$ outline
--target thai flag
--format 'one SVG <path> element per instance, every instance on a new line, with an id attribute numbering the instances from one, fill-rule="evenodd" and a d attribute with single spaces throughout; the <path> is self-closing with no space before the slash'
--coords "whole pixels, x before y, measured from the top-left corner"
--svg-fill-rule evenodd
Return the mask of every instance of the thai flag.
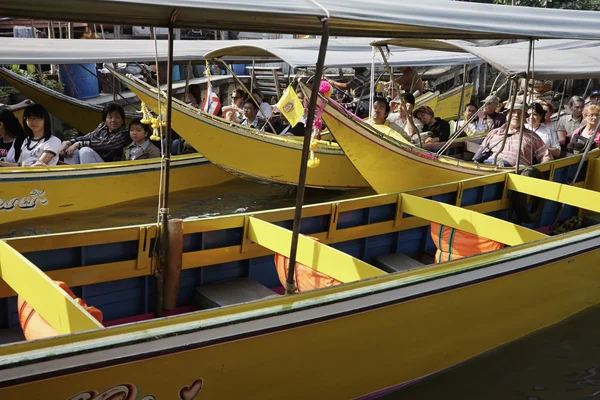
<path id="1" fill-rule="evenodd" d="M 202 104 L 202 110 L 207 113 L 217 115 L 221 107 L 221 103 L 216 93 L 212 90 L 212 86 L 209 81 L 207 88 L 207 94 Z"/>

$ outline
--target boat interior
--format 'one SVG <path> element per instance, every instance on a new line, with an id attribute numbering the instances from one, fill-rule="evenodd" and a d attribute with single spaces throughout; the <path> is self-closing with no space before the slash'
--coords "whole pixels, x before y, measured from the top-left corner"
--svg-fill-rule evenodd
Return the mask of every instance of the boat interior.
<path id="1" fill-rule="evenodd" d="M 171 245 L 177 257 L 175 271 L 164 272 L 159 282 L 156 276 L 157 225 L 148 225 L 9 239 L 0 244 L 0 342 L 7 343 L 23 340 L 17 294 L 61 335 L 157 319 L 157 287 L 162 286 L 164 316 L 183 314 L 198 321 L 216 315 L 235 314 L 243 304 L 259 309 L 266 298 L 288 303 L 294 296 L 283 296 L 284 266 L 290 251 L 294 209 L 285 209 L 184 221 Z M 565 185 L 574 178 L 577 163 L 566 159 L 544 171 L 546 180 L 511 174 L 497 174 L 400 193 L 373 196 L 303 207 L 297 261 L 306 269 L 297 271 L 298 289 L 319 296 L 334 293 L 338 286 L 359 281 L 369 285 L 385 279 L 401 280 L 405 284 L 483 265 L 511 253 L 510 247 L 546 245 L 562 237 L 553 235 L 570 229 L 550 231 L 558 212 L 562 223 L 580 217 L 572 229 L 594 230 L 600 208 L 600 160 L 590 159 L 576 183 Z M 446 227 L 451 236 L 466 235 L 494 246 L 457 255 L 449 248 L 444 255 L 442 232 Z M 515 196 L 535 196 L 543 197 L 541 212 L 533 223 L 519 222 L 513 206 Z M 64 282 L 78 299 L 103 312 L 102 324 L 56 285 L 56 281 Z M 165 297 L 171 299 L 168 307 L 164 306 Z"/>

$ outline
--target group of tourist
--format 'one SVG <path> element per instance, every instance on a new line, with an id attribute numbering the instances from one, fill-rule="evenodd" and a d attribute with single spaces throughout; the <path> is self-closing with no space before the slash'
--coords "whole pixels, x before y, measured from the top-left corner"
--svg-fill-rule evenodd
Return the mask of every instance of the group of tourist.
<path id="1" fill-rule="evenodd" d="M 456 121 L 454 130 L 463 130 L 458 136 L 486 135 L 473 160 L 480 163 L 494 163 L 501 166 L 515 166 L 519 152 L 519 165 L 530 165 L 551 160 L 563 156 L 567 153 L 581 153 L 598 125 L 600 112 L 600 90 L 591 93 L 589 105 L 585 106 L 585 99 L 579 96 L 573 96 L 569 102 L 570 114 L 563 115 L 555 124 L 550 119 L 555 110 L 551 103 L 543 100 L 526 105 L 518 103 L 501 113 L 500 99 L 494 96 L 484 99 L 481 111 L 475 104 L 467 104 L 464 109 L 463 118 Z M 435 115 L 433 110 L 427 106 L 422 106 L 414 110 L 415 98 L 410 92 L 402 95 L 404 101 L 396 100 L 389 102 L 385 97 L 374 97 L 371 118 L 366 121 L 384 134 L 402 142 L 424 145 L 448 141 L 452 131 L 450 124 Z M 600 134 L 593 138 L 592 149 L 600 144 Z M 520 138 L 523 119 L 523 139 Z M 419 142 L 414 139 L 415 135 L 420 135 Z"/>
<path id="2" fill-rule="evenodd" d="M 148 124 L 143 124 L 139 118 L 132 120 L 127 127 L 124 109 L 116 103 L 110 103 L 105 106 L 102 112 L 102 121 L 95 130 L 85 135 L 68 140 L 62 141 L 52 133 L 50 115 L 42 104 L 33 104 L 26 107 L 23 112 L 22 125 L 9 109 L 0 109 L 0 166 L 8 167 L 21 166 L 50 166 L 57 165 L 62 157 L 64 164 L 84 164 L 144 159 L 160 157 L 160 150 L 150 142 L 151 128 Z"/>

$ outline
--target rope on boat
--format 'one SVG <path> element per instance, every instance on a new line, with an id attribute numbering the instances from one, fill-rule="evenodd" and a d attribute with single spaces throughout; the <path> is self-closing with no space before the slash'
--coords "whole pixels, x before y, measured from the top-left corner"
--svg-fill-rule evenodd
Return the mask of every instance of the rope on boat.
<path id="1" fill-rule="evenodd" d="M 464 131 L 468 125 L 472 122 L 479 116 L 477 112 L 468 120 L 458 129 L 454 133 L 442 147 L 438 151 L 436 154 L 437 157 L 441 156 L 449 147 Z M 508 79 L 498 88 L 496 92 L 491 92 L 491 95 L 493 95 L 501 90 L 510 82 L 510 78 L 506 78 Z M 486 107 L 491 99 L 487 98 L 482 105 L 479 107 L 478 112 L 482 110 Z M 493 97 L 489 96 L 487 97 Z"/>

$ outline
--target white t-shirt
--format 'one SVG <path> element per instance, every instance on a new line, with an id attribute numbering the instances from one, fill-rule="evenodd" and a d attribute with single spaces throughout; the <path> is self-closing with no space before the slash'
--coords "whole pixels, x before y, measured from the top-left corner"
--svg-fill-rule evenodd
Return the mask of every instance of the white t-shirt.
<path id="1" fill-rule="evenodd" d="M 405 124 L 404 123 L 400 117 L 400 113 L 398 112 L 393 112 L 388 115 L 387 120 L 388 121 L 397 125 L 401 128 L 405 130 L 406 130 Z M 423 131 L 423 125 L 421 121 L 416 118 L 413 118 L 413 122 L 419 133 Z"/>
<path id="2" fill-rule="evenodd" d="M 6 156 L 4 161 L 7 162 L 11 163 L 15 163 L 18 161 L 16 160 L 15 159 L 15 148 L 14 144 L 15 142 L 13 140 L 13 144 L 9 150 Z"/>
<path id="3" fill-rule="evenodd" d="M 43 153 L 48 152 L 55 155 L 47 164 L 48 166 L 57 165 L 59 158 L 59 153 L 61 149 L 61 140 L 54 136 L 52 136 L 47 140 L 43 139 L 43 138 L 37 141 L 26 138 L 22 145 L 21 154 L 21 166 L 31 166 L 36 163 L 43 154 Z"/>
<path id="4" fill-rule="evenodd" d="M 265 119 L 269 119 L 270 118 L 272 113 L 270 104 L 266 102 L 262 102 L 260 105 L 260 110 L 258 114 L 261 118 Z"/>
<path id="5" fill-rule="evenodd" d="M 536 129 L 532 128 L 530 124 L 526 124 L 525 127 L 536 133 L 543 141 L 547 148 L 559 148 L 561 147 L 558 139 L 557 132 L 546 125 L 541 125 Z"/>

